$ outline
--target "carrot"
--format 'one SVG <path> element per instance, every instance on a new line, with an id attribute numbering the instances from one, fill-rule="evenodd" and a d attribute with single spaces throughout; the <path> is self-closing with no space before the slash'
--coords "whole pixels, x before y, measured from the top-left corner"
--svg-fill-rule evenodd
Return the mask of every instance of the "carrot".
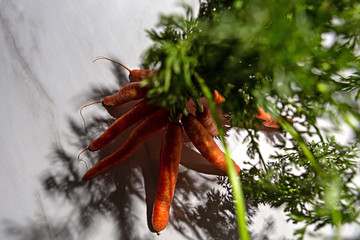
<path id="1" fill-rule="evenodd" d="M 218 130 L 217 125 L 211 112 L 206 106 L 203 106 L 203 110 L 201 113 L 201 110 L 197 108 L 196 113 L 196 117 L 210 134 L 213 136 L 217 136 L 218 134 Z"/>
<path id="2" fill-rule="evenodd" d="M 197 105 L 196 112 L 196 117 L 203 125 L 213 137 L 218 135 L 218 130 L 217 125 L 213 116 L 210 110 L 205 106 L 198 101 L 195 101 L 196 105 Z M 215 104 L 219 104 L 224 102 L 227 100 L 216 90 L 214 90 L 214 100 Z M 203 106 L 198 106 L 201 105 Z"/>
<path id="3" fill-rule="evenodd" d="M 150 114 L 154 111 L 158 109 L 157 105 L 149 104 L 147 99 L 144 99 L 133 107 L 114 122 L 101 136 L 96 139 L 89 145 L 88 149 L 91 151 L 96 151 L 100 149 L 107 144 L 116 138 L 121 132 L 139 121 Z"/>
<path id="4" fill-rule="evenodd" d="M 146 79 L 152 77 L 156 74 L 156 71 L 148 69 L 135 69 L 131 71 L 131 74 L 134 78 L 140 80 L 138 81 L 143 81 L 141 80 Z"/>
<path id="5" fill-rule="evenodd" d="M 227 100 L 216 90 L 214 90 L 214 101 L 217 105 L 218 104 L 225 102 Z"/>
<path id="6" fill-rule="evenodd" d="M 116 61 L 106 57 L 100 56 L 98 56 L 95 60 L 95 61 L 101 59 L 105 59 L 115 63 L 118 64 L 123 67 L 128 71 L 129 71 L 130 75 L 131 75 L 138 80 L 141 81 L 144 79 L 149 78 L 155 75 L 156 73 L 156 71 L 148 69 L 136 69 L 132 70 L 127 67 L 124 65 Z"/>
<path id="7" fill-rule="evenodd" d="M 178 170 L 181 157 L 181 152 L 184 139 L 184 133 L 181 124 L 167 123 L 164 131 L 162 137 L 162 141 L 160 155 L 160 164 L 159 179 L 157 188 L 156 193 L 152 216 L 152 224 L 155 231 L 159 232 L 165 229 L 168 223 L 169 219 L 169 212 L 174 193 L 176 183 L 178 174 Z"/>
<path id="8" fill-rule="evenodd" d="M 132 155 L 143 142 L 148 138 L 154 134 L 159 131 L 165 126 L 168 121 L 169 114 L 167 109 L 161 109 L 141 120 L 131 132 L 129 136 L 121 147 L 113 153 L 100 161 L 97 164 L 87 171 L 83 177 L 83 180 L 89 179 L 94 177 L 108 169 L 122 162 Z"/>
<path id="9" fill-rule="evenodd" d="M 255 115 L 256 118 L 263 120 L 262 125 L 258 127 L 261 130 L 267 132 L 274 132 L 279 130 L 280 128 L 279 121 L 282 121 L 281 117 L 278 117 L 278 120 L 277 120 L 271 116 L 272 115 L 266 112 L 260 107 L 258 107 L 258 114 Z M 287 122 L 288 120 L 291 124 L 293 123 L 292 119 L 288 118 L 287 117 Z"/>
<path id="10" fill-rule="evenodd" d="M 84 105 L 80 110 L 80 114 L 83 120 L 84 124 L 84 128 L 86 128 L 86 124 L 82 112 L 83 109 L 88 106 L 99 103 L 104 103 L 105 105 L 112 106 L 117 106 L 123 104 L 126 97 L 124 96 L 119 96 L 124 94 L 125 90 L 125 89 L 120 93 L 121 90 L 117 93 L 111 96 L 109 96 L 102 101 L 99 101 Z M 101 59 L 105 59 L 120 65 L 121 66 L 128 70 L 131 75 L 136 79 L 139 81 L 141 81 L 144 79 L 154 76 L 156 73 L 156 71 L 148 69 L 136 69 L 132 70 L 127 67 L 124 65 L 116 61 L 106 57 L 100 56 L 98 56 L 94 61 Z M 147 89 L 145 88 L 141 90 L 134 88 L 139 88 L 134 85 L 130 87 L 127 87 L 132 89 L 130 92 L 134 98 L 137 99 L 144 97 L 146 93 Z M 137 98 L 133 95 L 138 92 L 140 95 L 144 95 L 138 98 Z M 122 100 L 121 101 L 117 103 L 116 98 L 120 98 Z M 115 98 L 115 95 L 119 95 L 117 96 Z M 134 99 L 130 99 L 130 100 L 134 100 Z M 145 92 L 145 94 L 142 93 Z"/>
<path id="11" fill-rule="evenodd" d="M 199 151 L 204 158 L 217 167 L 226 173 L 227 168 L 226 165 L 226 160 L 225 155 L 217 145 L 210 134 L 208 132 L 203 126 L 195 117 L 195 116 L 190 113 L 188 116 L 183 116 L 181 121 L 182 121 L 185 131 L 187 135 L 194 145 Z M 240 172 L 240 167 L 234 162 L 237 172 Z"/>
<path id="12" fill-rule="evenodd" d="M 80 110 L 80 114 L 83 120 L 84 124 L 84 128 L 86 128 L 86 125 L 85 120 L 83 116 L 82 111 L 84 108 L 94 104 L 100 103 L 104 103 L 105 105 L 113 107 L 115 106 L 119 106 L 125 103 L 129 102 L 133 100 L 137 100 L 145 97 L 148 90 L 148 88 L 146 87 L 141 86 L 140 82 L 133 82 L 135 83 L 130 83 L 124 86 L 121 90 L 114 94 L 109 96 L 105 97 L 103 101 L 99 101 L 84 105 Z"/>
<path id="13" fill-rule="evenodd" d="M 274 118 L 270 114 L 266 112 L 260 107 L 258 109 L 258 113 L 255 117 L 264 121 L 262 124 L 265 127 L 277 129 L 281 128 L 280 127 L 280 126 Z"/>
<path id="14" fill-rule="evenodd" d="M 110 96 L 105 97 L 103 101 L 104 104 L 108 106 L 119 106 L 132 100 L 137 100 L 145 97 L 148 90 L 148 88 L 146 87 L 141 86 L 141 82 L 133 82 L 135 83 L 130 83 L 126 85 L 118 92 Z"/>

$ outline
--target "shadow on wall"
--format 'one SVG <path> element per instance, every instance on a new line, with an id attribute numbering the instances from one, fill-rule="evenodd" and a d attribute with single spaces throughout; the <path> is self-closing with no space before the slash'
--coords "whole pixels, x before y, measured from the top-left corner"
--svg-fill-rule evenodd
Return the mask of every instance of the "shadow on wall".
<path id="1" fill-rule="evenodd" d="M 54 201 L 62 199 L 71 204 L 74 210 L 61 221 L 54 219 L 45 222 L 36 217 L 25 225 L 21 225 L 11 221 L 6 221 L 4 225 L 9 237 L 16 239 L 80 239 L 96 225 L 96 220 L 98 216 L 110 217 L 116 221 L 116 227 L 120 239 L 154 239 L 156 235 L 151 224 L 152 207 L 154 200 L 159 166 L 158 157 L 160 149 L 161 132 L 146 141 L 134 155 L 122 163 L 91 180 L 82 181 L 82 176 L 79 172 L 79 163 L 73 154 L 57 146 L 53 146 L 53 157 L 49 159 L 52 166 L 59 166 L 58 171 L 48 171 L 41 179 L 45 193 Z M 214 173 L 218 171 L 204 164 L 204 160 L 199 154 L 184 146 L 182 163 L 190 168 L 180 167 L 168 228 L 172 227 L 187 239 L 238 239 L 236 221 L 231 195 L 229 191 L 230 187 L 225 177 L 199 173 L 190 169 L 201 170 L 208 173 Z M 87 147 L 89 143 L 101 134 L 115 119 L 97 117 L 90 122 L 85 132 L 81 121 L 70 118 L 68 121 L 71 128 L 71 135 L 68 139 L 68 144 L 74 144 L 79 150 Z M 115 150 L 126 138 L 131 130 L 126 130 L 116 140 L 98 152 L 87 152 L 83 155 L 92 165 Z M 138 217 L 133 213 L 134 202 L 139 200 L 145 204 L 147 211 L 148 233 L 144 235 L 142 229 L 137 228 Z M 124 86 L 128 81 L 122 68 L 115 64 L 112 69 L 118 80 L 119 87 Z M 88 95 L 91 100 L 101 99 L 114 92 L 107 89 L 94 89 Z M 117 117 L 129 109 L 134 104 L 128 104 L 114 109 L 107 109 L 111 115 Z M 253 235 L 258 239 L 266 239 L 266 230 L 260 235 Z M 250 220 L 255 211 L 249 207 L 248 215 Z M 220 191 L 220 187 L 214 188 L 216 183 L 220 184 L 224 191 Z"/>

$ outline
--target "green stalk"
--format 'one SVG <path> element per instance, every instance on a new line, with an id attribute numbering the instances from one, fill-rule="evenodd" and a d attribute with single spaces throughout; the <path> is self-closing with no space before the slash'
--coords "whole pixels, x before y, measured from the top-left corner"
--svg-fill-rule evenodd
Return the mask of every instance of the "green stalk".
<path id="1" fill-rule="evenodd" d="M 301 148 L 305 156 L 310 162 L 314 168 L 318 175 L 319 173 L 321 177 L 322 176 L 323 176 L 321 169 L 313 154 L 311 152 L 307 146 L 304 140 L 299 133 L 295 130 L 293 126 L 291 126 L 288 122 L 284 121 L 278 121 L 279 124 L 290 134 L 299 145 Z"/>
<path id="2" fill-rule="evenodd" d="M 203 105 L 198 98 L 193 99 L 194 102 L 198 111 L 201 113 L 205 112 L 204 111 L 204 109 Z"/>
<path id="3" fill-rule="evenodd" d="M 219 136 L 224 146 L 227 167 L 227 174 L 229 178 L 232 188 L 232 192 L 235 203 L 234 203 L 236 211 L 239 235 L 242 240 L 250 240 L 249 233 L 247 228 L 246 215 L 246 206 L 244 197 L 240 178 L 238 178 L 236 170 L 228 149 L 224 135 L 224 132 L 219 115 L 217 113 L 215 103 L 214 103 L 212 94 L 210 90 L 205 83 L 204 79 L 202 79 L 196 72 L 195 75 L 199 83 L 201 88 L 204 95 L 207 99 L 209 103 L 209 106 L 211 110 L 215 120 L 218 126 L 219 132 Z"/>

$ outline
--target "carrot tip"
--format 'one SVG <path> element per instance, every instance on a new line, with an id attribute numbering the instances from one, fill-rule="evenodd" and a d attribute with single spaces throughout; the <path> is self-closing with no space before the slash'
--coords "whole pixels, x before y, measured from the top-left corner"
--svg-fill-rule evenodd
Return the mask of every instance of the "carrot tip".
<path id="1" fill-rule="evenodd" d="M 124 65 L 112 59 L 102 56 L 97 56 L 95 60 L 92 62 L 98 61 L 96 60 L 104 59 L 110 61 L 119 65 L 123 67 L 128 71 L 131 73 L 133 71 Z"/>
<path id="2" fill-rule="evenodd" d="M 78 157 L 78 161 L 81 161 L 85 163 L 88 171 L 89 168 L 89 164 L 87 160 L 85 159 L 81 159 L 80 156 L 82 153 L 88 150 L 89 150 L 89 148 L 85 148 L 84 150 L 79 153 Z"/>
<path id="3" fill-rule="evenodd" d="M 82 112 L 82 111 L 84 108 L 94 104 L 101 103 L 104 101 L 98 101 L 96 102 L 92 102 L 94 103 L 87 104 L 82 107 L 81 106 L 80 113 L 80 114 L 83 120 L 84 124 L 84 132 L 86 128 L 86 126 L 85 117 L 84 119 Z"/>

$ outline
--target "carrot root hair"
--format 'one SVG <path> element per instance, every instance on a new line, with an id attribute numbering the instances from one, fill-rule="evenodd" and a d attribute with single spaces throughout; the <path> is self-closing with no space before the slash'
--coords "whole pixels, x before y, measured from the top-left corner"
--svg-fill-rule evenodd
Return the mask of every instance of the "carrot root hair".
<path id="1" fill-rule="evenodd" d="M 102 56 L 97 56 L 95 60 L 93 62 L 97 61 L 98 60 L 104 59 L 110 61 L 119 65 L 123 67 L 128 71 L 131 73 L 133 71 L 124 65 L 112 59 Z"/>
<path id="2" fill-rule="evenodd" d="M 88 146 L 87 148 L 86 148 L 79 153 L 78 157 L 78 161 L 81 161 L 85 163 L 86 165 L 88 171 L 90 165 L 89 164 L 89 163 L 86 159 L 82 158 L 80 158 L 81 154 L 90 149 L 89 148 Z"/>
<path id="3" fill-rule="evenodd" d="M 94 104 L 102 103 L 104 101 L 98 101 L 96 102 L 95 102 L 87 104 L 82 107 L 81 106 L 80 113 L 80 114 L 82 118 L 84 125 L 84 131 L 86 129 L 86 125 L 85 118 L 83 116 L 82 111 L 84 108 Z"/>

